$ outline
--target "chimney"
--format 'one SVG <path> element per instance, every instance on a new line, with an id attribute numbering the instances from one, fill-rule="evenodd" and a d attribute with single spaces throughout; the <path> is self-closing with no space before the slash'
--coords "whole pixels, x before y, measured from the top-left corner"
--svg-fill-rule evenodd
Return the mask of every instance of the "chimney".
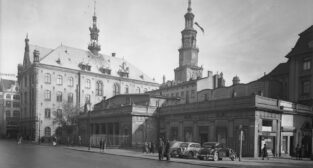
<path id="1" fill-rule="evenodd" d="M 111 54 L 113 58 L 114 57 L 116 56 L 116 53 L 113 53 Z"/>

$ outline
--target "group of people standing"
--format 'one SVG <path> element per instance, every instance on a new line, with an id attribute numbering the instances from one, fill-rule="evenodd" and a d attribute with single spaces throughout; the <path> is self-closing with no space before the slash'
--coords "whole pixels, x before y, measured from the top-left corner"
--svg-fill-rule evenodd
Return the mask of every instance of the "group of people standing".
<path id="1" fill-rule="evenodd" d="M 155 144 L 152 142 L 146 142 L 145 141 L 144 146 L 143 152 L 146 153 L 153 153 L 154 155 L 155 148 Z"/>
<path id="2" fill-rule="evenodd" d="M 101 138 L 99 142 L 99 145 L 100 151 L 104 151 L 104 150 L 106 147 L 106 141 L 105 140 Z"/>
<path id="3" fill-rule="evenodd" d="M 169 162 L 170 158 L 170 144 L 168 139 L 162 138 L 164 139 L 160 138 L 159 141 L 158 148 L 158 152 L 159 160 L 163 160 L 164 157 L 166 157 Z"/>

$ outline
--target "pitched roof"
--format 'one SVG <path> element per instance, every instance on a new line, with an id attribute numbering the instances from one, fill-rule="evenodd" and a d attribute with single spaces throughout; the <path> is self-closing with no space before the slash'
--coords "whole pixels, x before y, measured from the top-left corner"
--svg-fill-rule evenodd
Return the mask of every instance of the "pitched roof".
<path id="1" fill-rule="evenodd" d="M 298 35 L 300 36 L 295 45 L 295 47 L 285 56 L 288 58 L 292 57 L 296 55 L 303 54 L 309 52 L 313 52 L 313 25 Z"/>
<path id="2" fill-rule="evenodd" d="M 30 45 L 30 54 L 32 55 L 35 49 L 41 53 L 39 57 L 40 63 L 55 66 L 67 68 L 75 70 L 81 70 L 78 64 L 83 64 L 91 66 L 90 72 L 95 73 L 102 74 L 102 72 L 98 69 L 102 68 L 106 68 L 111 70 L 111 75 L 113 76 L 120 77 L 119 70 L 124 70 L 127 68 L 129 74 L 128 78 L 143 81 L 149 82 L 156 83 L 156 82 L 140 70 L 124 59 L 123 58 L 113 57 L 108 55 L 100 54 L 97 56 L 88 50 L 84 50 L 71 47 L 63 45 L 61 45 L 54 49 L 50 49 L 34 45 Z M 29 56 L 31 57 L 31 62 L 33 62 L 33 56 Z M 123 66 L 124 63 L 124 68 Z"/>
<path id="3" fill-rule="evenodd" d="M 285 63 L 281 63 L 274 68 L 270 73 L 264 76 L 257 80 L 260 81 L 265 80 L 271 77 L 277 76 L 284 75 L 289 73 L 289 63 L 287 62 Z"/>
<path id="4" fill-rule="evenodd" d="M 2 79 L 0 79 L 0 92 L 3 92 L 7 90 L 11 89 L 12 86 L 15 85 L 16 81 L 12 80 Z"/>

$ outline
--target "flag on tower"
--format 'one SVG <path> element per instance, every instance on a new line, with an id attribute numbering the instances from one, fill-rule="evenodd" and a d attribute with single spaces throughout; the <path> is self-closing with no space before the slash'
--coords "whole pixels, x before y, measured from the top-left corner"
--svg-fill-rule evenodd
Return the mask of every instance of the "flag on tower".
<path id="1" fill-rule="evenodd" d="M 193 23 L 199 28 L 200 28 L 200 29 L 203 33 L 204 35 L 204 28 L 200 26 L 197 22 Z"/>

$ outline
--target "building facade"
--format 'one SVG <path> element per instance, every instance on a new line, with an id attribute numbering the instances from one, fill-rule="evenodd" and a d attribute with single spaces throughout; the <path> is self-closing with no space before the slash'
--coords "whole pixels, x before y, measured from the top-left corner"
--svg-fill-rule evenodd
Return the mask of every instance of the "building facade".
<path id="1" fill-rule="evenodd" d="M 110 55 L 99 54 L 101 48 L 98 42 L 99 30 L 97 27 L 97 18 L 94 14 L 93 18 L 93 25 L 89 28 L 90 32 L 90 42 L 88 46 L 88 50 L 84 50 L 62 45 L 62 44 L 55 49 L 51 49 L 29 44 L 29 40 L 26 36 L 25 43 L 25 48 L 23 65 L 18 65 L 18 81 L 20 86 L 22 115 L 21 116 L 21 133 L 25 138 L 35 140 L 42 136 L 49 137 L 53 135 L 60 124 L 54 122 L 57 115 L 64 117 L 66 115 L 63 106 L 69 105 L 78 109 L 82 107 L 86 102 L 97 103 L 105 97 L 108 98 L 123 93 L 143 93 L 158 88 L 159 84 L 123 58 L 118 58 L 114 52 Z"/>
<path id="2" fill-rule="evenodd" d="M 0 123 L 0 137 L 15 138 L 18 136 L 18 132 L 20 117 L 20 98 L 18 82 L 15 79 L 14 81 L 15 75 L 9 75 L 14 77 L 12 78 L 14 79 L 3 78 L 1 75 L 0 80 L 0 118 L 1 116 Z"/>

